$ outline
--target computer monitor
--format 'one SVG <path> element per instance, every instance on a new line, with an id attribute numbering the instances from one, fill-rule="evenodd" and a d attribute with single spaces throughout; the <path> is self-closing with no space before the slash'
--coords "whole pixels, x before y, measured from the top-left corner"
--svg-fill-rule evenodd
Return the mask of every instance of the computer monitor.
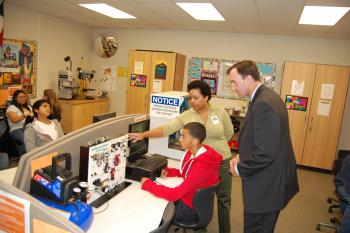
<path id="1" fill-rule="evenodd" d="M 131 139 L 128 144 L 129 148 L 129 152 L 128 161 L 131 163 L 135 162 L 135 161 L 140 159 L 144 157 L 142 156 L 148 152 L 148 140 L 147 138 L 143 139 L 143 140 L 135 142 Z M 149 130 L 150 122 L 149 118 L 141 121 L 129 124 L 129 133 L 140 133 Z"/>
<path id="2" fill-rule="evenodd" d="M 109 112 L 111 113 L 106 113 L 95 115 L 93 115 L 93 123 L 99 122 L 107 119 L 116 117 L 116 112 Z"/>

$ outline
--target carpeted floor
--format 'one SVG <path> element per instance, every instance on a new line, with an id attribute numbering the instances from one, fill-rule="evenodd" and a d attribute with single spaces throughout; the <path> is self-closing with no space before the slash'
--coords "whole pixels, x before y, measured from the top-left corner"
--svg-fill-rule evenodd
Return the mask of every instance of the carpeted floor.
<path id="1" fill-rule="evenodd" d="M 276 226 L 275 233 L 315 233 L 321 231 L 316 231 L 315 227 L 318 222 L 322 222 L 329 223 L 329 219 L 334 216 L 341 217 L 338 209 L 334 210 L 334 213 L 328 213 L 328 208 L 329 204 L 325 201 L 329 196 L 334 197 L 334 187 L 333 180 L 334 176 L 330 174 L 326 174 L 319 172 L 302 169 L 298 169 L 298 174 L 300 189 L 299 193 L 295 196 L 285 209 L 281 213 Z M 232 199 L 231 219 L 232 233 L 243 233 L 243 210 L 242 195 L 241 182 L 240 178 L 233 178 Z M 214 216 L 207 229 L 209 233 L 218 233 L 218 223 L 217 219 L 216 206 Z M 324 229 L 320 232 L 334 232 L 335 231 Z M 173 232 L 173 225 L 168 232 Z"/>

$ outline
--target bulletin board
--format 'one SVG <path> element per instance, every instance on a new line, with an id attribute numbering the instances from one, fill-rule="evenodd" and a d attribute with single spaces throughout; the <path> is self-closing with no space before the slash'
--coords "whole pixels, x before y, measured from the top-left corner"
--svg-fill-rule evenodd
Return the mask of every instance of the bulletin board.
<path id="1" fill-rule="evenodd" d="M 231 66 L 240 61 L 234 60 L 217 59 L 211 58 L 206 58 L 192 57 L 189 61 L 189 68 L 188 70 L 189 82 L 197 79 L 202 80 L 208 83 L 211 88 L 211 94 L 218 97 L 235 99 L 239 98 L 237 94 L 233 92 L 231 88 L 231 84 L 228 76 L 226 73 Z M 261 80 L 263 84 L 272 89 L 274 89 L 275 85 L 275 75 L 276 65 L 272 63 L 260 62 L 256 62 L 258 68 L 260 72 Z"/>
<path id="2" fill-rule="evenodd" d="M 4 38 L 3 45 L 1 48 L 0 65 L 0 84 L 5 85 L 9 87 L 14 86 L 21 86 L 21 89 L 25 91 L 28 95 L 30 97 L 34 98 L 36 95 L 36 89 L 37 67 L 37 43 L 34 41 L 25 40 L 9 39 Z"/>

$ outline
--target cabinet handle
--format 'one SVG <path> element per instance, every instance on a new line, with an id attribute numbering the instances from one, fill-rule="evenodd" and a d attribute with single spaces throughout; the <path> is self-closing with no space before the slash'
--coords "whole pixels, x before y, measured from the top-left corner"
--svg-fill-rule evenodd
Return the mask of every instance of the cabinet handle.
<path id="1" fill-rule="evenodd" d="M 313 122 L 313 115 L 311 118 L 309 130 L 312 130 Z"/>

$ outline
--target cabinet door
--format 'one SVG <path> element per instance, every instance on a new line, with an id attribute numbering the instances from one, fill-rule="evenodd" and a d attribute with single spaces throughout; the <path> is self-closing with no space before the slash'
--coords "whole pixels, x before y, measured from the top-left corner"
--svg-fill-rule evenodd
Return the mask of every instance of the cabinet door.
<path id="1" fill-rule="evenodd" d="M 74 123 L 73 130 L 75 130 L 83 127 L 87 125 L 92 124 L 93 120 L 94 108 L 94 104 L 92 103 L 86 103 L 82 104 L 78 104 L 74 105 L 74 115 L 73 120 L 74 118 Z"/>
<path id="2" fill-rule="evenodd" d="M 294 80 L 294 86 L 295 88 L 296 82 L 300 82 L 298 84 L 303 87 L 303 92 L 301 96 L 308 97 L 308 102 L 306 110 L 307 111 L 288 110 L 290 133 L 293 147 L 296 158 L 297 163 L 300 164 L 302 163 L 302 159 L 307 126 L 308 124 L 308 119 L 310 112 L 310 108 L 312 100 L 312 94 L 316 69 L 316 64 L 311 64 L 290 62 L 286 62 L 284 68 L 282 85 L 281 92 L 281 96 L 284 101 L 287 95 L 292 95 L 293 82 Z"/>
<path id="3" fill-rule="evenodd" d="M 336 155 L 336 151 L 338 142 L 344 107 L 347 91 L 350 69 L 349 67 L 345 67 L 325 65 L 317 65 L 316 75 L 313 94 L 313 98 L 309 120 L 302 162 L 303 165 L 331 170 L 332 168 L 332 163 Z M 334 85 L 334 89 L 332 97 L 326 98 L 327 92 L 331 94 L 332 85 Z M 327 108 L 329 108 L 329 112 L 327 115 Z"/>
<path id="4" fill-rule="evenodd" d="M 150 87 L 151 83 L 151 73 L 150 69 L 152 60 L 152 52 L 144 51 L 129 51 L 129 60 L 128 64 L 129 70 L 127 80 L 126 106 L 126 114 L 143 113 L 148 113 Z M 141 74 L 146 76 L 146 87 L 131 86 L 130 83 L 131 74 L 136 74 L 134 73 L 141 69 Z M 135 69 L 135 65 L 142 65 L 142 68 Z"/>
<path id="5" fill-rule="evenodd" d="M 61 115 L 61 122 L 60 122 L 64 133 L 68 133 L 72 131 L 73 131 L 73 120 L 74 122 L 73 115 L 74 115 L 73 110 L 74 112 L 73 106 L 72 104 L 68 104 L 62 101 L 59 101 L 62 110 Z"/>
<path id="6" fill-rule="evenodd" d="M 109 111 L 109 101 L 105 100 L 107 101 L 103 101 L 95 102 L 94 105 L 94 114 L 99 114 L 108 113 Z"/>
<path id="7" fill-rule="evenodd" d="M 151 80 L 150 86 L 151 94 L 153 91 L 153 81 L 156 80 L 160 82 L 161 88 L 161 92 L 170 91 L 174 90 L 174 79 L 175 71 L 176 57 L 176 53 L 162 52 L 153 52 L 152 56 L 151 75 L 152 79 Z M 160 64 L 162 63 L 166 65 L 166 75 L 165 79 L 157 79 L 155 78 L 155 74 L 156 66 Z"/>

